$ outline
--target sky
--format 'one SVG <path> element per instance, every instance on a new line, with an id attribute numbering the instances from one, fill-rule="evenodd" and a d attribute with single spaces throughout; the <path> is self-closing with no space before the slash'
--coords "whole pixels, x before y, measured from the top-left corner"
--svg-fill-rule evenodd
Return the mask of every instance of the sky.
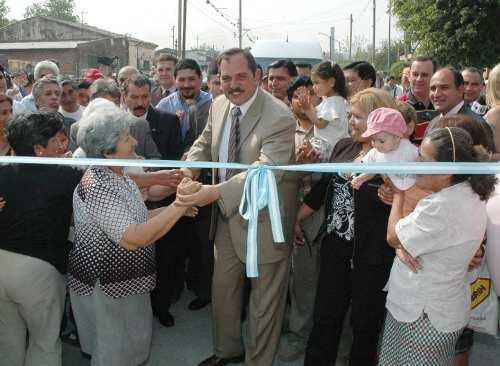
<path id="1" fill-rule="evenodd" d="M 349 35 L 349 16 L 353 13 L 353 38 L 364 36 L 371 44 L 372 34 L 372 18 L 373 0 L 311 0 L 303 1 L 281 0 L 242 0 L 242 15 L 244 34 L 243 47 L 251 46 L 256 39 L 279 39 L 284 40 L 288 37 L 289 41 L 319 41 L 325 52 L 329 50 L 329 37 L 319 33 L 330 34 L 330 27 L 335 27 L 335 40 L 346 40 Z M 175 37 L 177 37 L 178 0 L 75 0 L 76 12 L 83 17 L 85 23 L 116 33 L 127 34 L 139 39 L 155 43 L 162 47 L 172 47 L 172 27 L 175 27 Z M 187 0 L 187 48 L 193 48 L 204 43 L 219 49 L 226 49 L 238 45 L 237 28 L 231 24 L 237 24 L 238 12 L 238 0 L 198 0 Z M 387 0 L 377 0 L 376 5 L 376 43 L 388 38 L 388 27 Z M 22 19 L 26 6 L 31 4 L 34 0 L 6 0 L 7 4 L 10 8 L 9 18 Z M 393 28 L 392 37 L 398 37 L 399 32 Z"/>

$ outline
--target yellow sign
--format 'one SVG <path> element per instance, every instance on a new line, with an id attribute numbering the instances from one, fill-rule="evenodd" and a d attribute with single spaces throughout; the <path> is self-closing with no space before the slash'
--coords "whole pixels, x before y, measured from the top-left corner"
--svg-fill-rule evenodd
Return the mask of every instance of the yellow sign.
<path id="1" fill-rule="evenodd" d="M 475 308 L 481 304 L 489 297 L 491 288 L 491 279 L 478 277 L 475 281 L 470 284 L 471 294 L 471 309 Z"/>

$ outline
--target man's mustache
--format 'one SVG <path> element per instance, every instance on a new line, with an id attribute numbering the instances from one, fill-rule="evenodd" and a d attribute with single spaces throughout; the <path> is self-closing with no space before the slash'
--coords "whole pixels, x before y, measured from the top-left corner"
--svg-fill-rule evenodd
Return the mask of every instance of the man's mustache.
<path id="1" fill-rule="evenodd" d="M 237 93 L 241 93 L 245 91 L 244 90 L 238 87 L 238 88 L 231 89 L 229 90 L 229 94 Z"/>

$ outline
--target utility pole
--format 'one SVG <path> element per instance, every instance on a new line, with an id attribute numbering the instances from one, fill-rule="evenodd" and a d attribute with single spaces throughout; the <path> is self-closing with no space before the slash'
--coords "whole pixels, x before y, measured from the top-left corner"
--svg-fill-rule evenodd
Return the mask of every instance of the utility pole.
<path id="1" fill-rule="evenodd" d="M 392 13 L 391 5 L 391 1 L 389 0 L 389 7 L 388 12 L 389 20 L 388 39 L 388 44 L 387 63 L 387 70 L 388 74 L 390 74 L 391 60 L 391 11 Z"/>
<path id="2" fill-rule="evenodd" d="M 196 38 L 196 46 L 197 44 L 196 49 L 199 49 L 199 35 L 197 35 Z"/>
<path id="3" fill-rule="evenodd" d="M 184 59 L 186 54 L 186 31 L 187 7 L 187 1 L 189 0 L 184 0 L 183 7 L 183 18 L 182 45 L 182 51 L 181 58 Z"/>
<path id="4" fill-rule="evenodd" d="M 175 26 L 176 25 L 172 26 L 172 47 L 174 51 L 176 51 L 175 40 Z"/>
<path id="5" fill-rule="evenodd" d="M 333 61 L 334 59 L 334 55 L 335 49 L 334 51 L 335 39 L 335 27 L 331 27 L 330 30 L 330 60 Z"/>
<path id="6" fill-rule="evenodd" d="M 352 61 L 352 35 L 353 21 L 353 17 L 351 13 L 350 16 L 350 28 L 349 45 L 349 61 Z"/>
<path id="7" fill-rule="evenodd" d="M 242 0 L 239 0 L 239 12 L 238 29 L 239 47 L 241 50 L 242 46 Z"/>
<path id="8" fill-rule="evenodd" d="M 176 46 L 177 52 L 177 56 L 179 59 L 182 58 L 182 49 L 181 51 L 182 45 L 182 19 L 183 0 L 178 0 L 178 29 L 177 48 Z"/>
<path id="9" fill-rule="evenodd" d="M 376 23 L 375 25 L 376 19 L 376 0 L 373 0 L 373 25 L 372 52 L 372 65 L 374 65 L 375 61 L 375 41 Z"/>

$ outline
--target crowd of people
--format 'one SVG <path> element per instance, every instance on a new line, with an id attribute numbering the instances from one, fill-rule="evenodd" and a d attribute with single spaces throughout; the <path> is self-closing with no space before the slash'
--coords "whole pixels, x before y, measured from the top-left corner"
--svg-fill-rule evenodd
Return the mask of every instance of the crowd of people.
<path id="1" fill-rule="evenodd" d="M 247 277 L 246 264 L 252 254 L 247 242 L 248 225 L 238 212 L 247 172 L 234 169 L 150 169 L 128 166 L 84 166 L 74 165 L 4 164 L 0 169 L 0 363 L 11 366 L 61 366 L 61 339 L 73 338 L 93 366 L 136 366 L 146 363 L 150 354 L 154 316 L 165 328 L 176 325 L 170 309 L 186 288 L 195 294 L 188 307 L 192 312 L 212 304 L 213 354 L 198 365 L 217 366 L 243 362 L 250 366 L 272 366 L 276 357 L 287 363 L 304 357 L 304 366 L 335 365 L 344 328 L 352 328 L 349 365 L 466 365 L 473 342 L 473 331 L 467 327 L 472 303 L 466 272 L 487 260 L 495 287 L 500 287 L 500 250 L 495 249 L 495 238 L 484 238 L 487 227 L 497 180 L 494 175 L 444 174 L 424 175 L 275 172 L 285 241 L 276 244 L 269 212 L 259 212 L 256 257 L 258 277 Z M 374 66 L 361 60 L 342 67 L 328 60 L 312 66 L 279 59 L 263 70 L 249 51 L 236 48 L 224 51 L 208 68 L 205 82 L 198 62 L 163 54 L 157 56 L 152 77 L 126 65 L 114 77 L 95 69 L 87 70 L 79 80 L 63 76 L 54 60 L 39 61 L 32 76 L 23 72 L 10 76 L 0 69 L 0 156 L 120 159 L 154 159 L 277 165 L 329 162 L 496 162 L 500 160 L 500 63 L 487 76 L 474 66 L 458 70 L 449 66 L 439 68 L 432 57 L 418 56 L 402 73 L 400 86 L 392 76 L 379 86 Z M 246 321 L 248 333 L 244 343 L 241 324 Z"/>

